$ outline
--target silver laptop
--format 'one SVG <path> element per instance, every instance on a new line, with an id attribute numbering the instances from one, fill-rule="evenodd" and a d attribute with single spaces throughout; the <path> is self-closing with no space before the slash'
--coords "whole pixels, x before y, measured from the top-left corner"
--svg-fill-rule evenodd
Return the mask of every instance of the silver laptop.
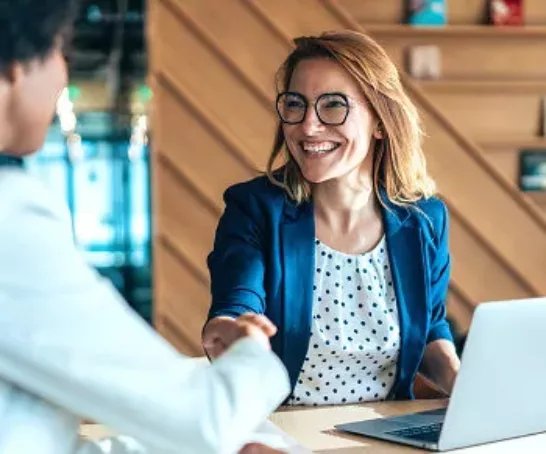
<path id="1" fill-rule="evenodd" d="M 448 407 L 431 411 L 401 416 L 337 425 L 337 429 L 352 433 L 438 451 L 443 451 L 528 435 L 546 432 L 546 298 L 481 303 L 475 311 L 462 356 L 461 366 Z"/>

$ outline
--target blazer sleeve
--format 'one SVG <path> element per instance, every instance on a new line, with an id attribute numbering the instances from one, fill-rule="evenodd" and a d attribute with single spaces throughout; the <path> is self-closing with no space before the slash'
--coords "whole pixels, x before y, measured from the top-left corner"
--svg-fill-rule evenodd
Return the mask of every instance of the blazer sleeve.
<path id="1" fill-rule="evenodd" d="M 439 202 L 441 209 L 436 221 L 436 240 L 437 242 L 435 254 L 431 261 L 431 289 L 430 293 L 431 315 L 430 327 L 427 338 L 427 343 L 440 339 L 453 340 L 450 328 L 446 318 L 446 302 L 450 277 L 451 263 L 449 248 L 449 215 L 446 207 L 443 202 Z"/>
<path id="2" fill-rule="evenodd" d="M 229 316 L 236 317 L 246 312 L 265 313 L 265 297 L 264 278 L 265 274 L 264 243 L 264 228 L 258 224 L 259 208 L 253 196 L 242 192 L 240 187 L 235 186 L 227 190 L 224 195 L 225 205 L 225 211 L 221 217 L 217 228 L 213 250 L 208 257 L 208 266 L 210 270 L 212 302 L 209 314 L 209 319 L 218 316 Z"/>
<path id="3" fill-rule="evenodd" d="M 155 452 L 168 453 L 189 452 L 212 453 L 233 451 L 283 400 L 290 390 L 286 371 L 276 356 L 251 339 L 240 340 L 224 355 L 212 363 L 182 356 L 132 311 L 110 285 L 89 268 L 72 242 L 69 225 L 43 206 L 26 206 L 17 210 L 0 225 L 0 360 L 0 378 L 72 413 L 104 424 L 116 431 L 136 438 Z"/>

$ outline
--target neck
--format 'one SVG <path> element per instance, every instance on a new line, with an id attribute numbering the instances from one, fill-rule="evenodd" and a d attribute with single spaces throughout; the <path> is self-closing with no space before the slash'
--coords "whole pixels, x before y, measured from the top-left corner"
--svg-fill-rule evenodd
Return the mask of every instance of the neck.
<path id="1" fill-rule="evenodd" d="M 323 222 L 338 231 L 345 232 L 350 231 L 364 220 L 371 219 L 379 214 L 379 206 L 375 196 L 371 174 L 359 174 L 355 175 L 333 180 L 315 185 L 313 189 L 313 198 L 316 216 Z"/>

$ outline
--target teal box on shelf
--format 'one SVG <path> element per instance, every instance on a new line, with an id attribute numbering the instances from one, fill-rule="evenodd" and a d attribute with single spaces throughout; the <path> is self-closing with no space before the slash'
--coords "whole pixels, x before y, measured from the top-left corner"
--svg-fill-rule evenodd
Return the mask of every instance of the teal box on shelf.
<path id="1" fill-rule="evenodd" d="M 446 25 L 446 0 L 409 0 L 408 17 L 408 24 L 415 26 L 442 26 Z"/>
<path id="2" fill-rule="evenodd" d="M 536 150 L 520 150 L 520 189 L 523 191 L 546 191 L 546 150 L 534 149 Z"/>

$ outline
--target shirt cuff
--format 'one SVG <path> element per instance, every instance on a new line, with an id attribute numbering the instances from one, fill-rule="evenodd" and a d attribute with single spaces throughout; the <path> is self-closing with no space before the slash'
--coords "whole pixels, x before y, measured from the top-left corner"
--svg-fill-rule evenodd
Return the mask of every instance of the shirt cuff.
<path id="1" fill-rule="evenodd" d="M 440 339 L 444 339 L 449 341 L 453 343 L 453 338 L 448 322 L 444 320 L 439 323 L 435 324 L 429 331 L 427 339 L 427 344 L 435 341 Z"/>
<path id="2" fill-rule="evenodd" d="M 265 402 L 264 413 L 265 418 L 278 407 L 284 400 L 291 390 L 289 376 L 287 371 L 284 365 L 277 355 L 261 343 L 251 338 L 247 337 L 235 342 L 226 352 L 213 362 L 216 367 L 220 367 L 237 362 L 242 364 L 251 362 L 255 363 L 251 369 L 258 375 L 257 380 L 251 382 L 259 387 L 256 390 L 259 395 L 257 402 L 261 401 Z"/>

